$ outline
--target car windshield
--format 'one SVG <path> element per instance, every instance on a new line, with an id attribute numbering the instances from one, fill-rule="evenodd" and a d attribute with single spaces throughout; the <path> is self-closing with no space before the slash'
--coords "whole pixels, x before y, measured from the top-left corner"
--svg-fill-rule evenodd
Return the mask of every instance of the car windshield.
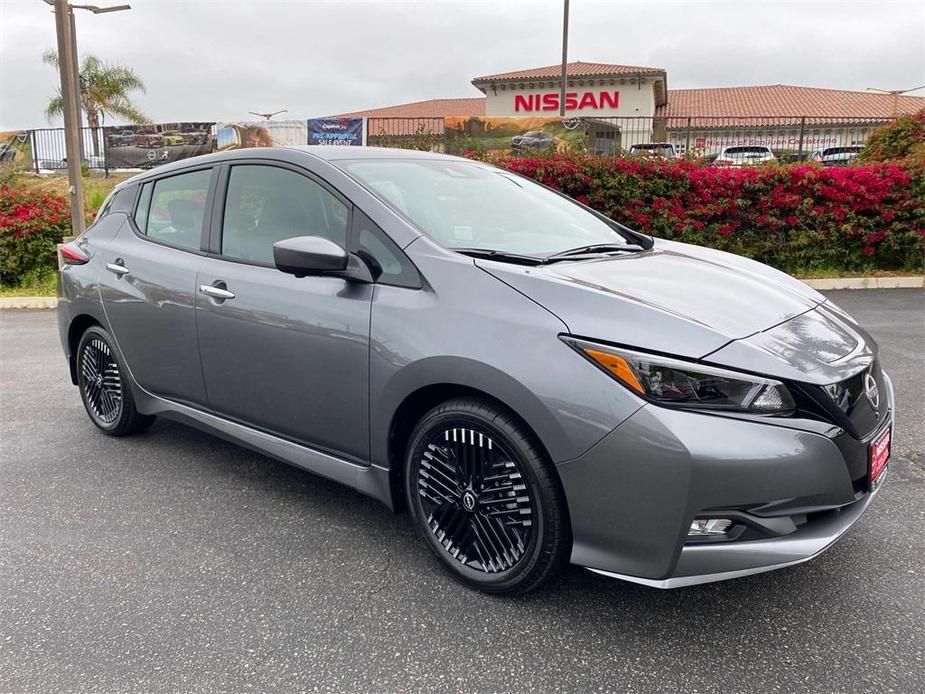
<path id="1" fill-rule="evenodd" d="M 823 156 L 827 156 L 847 154 L 855 154 L 860 153 L 861 147 L 846 146 L 844 147 L 834 147 L 823 150 Z"/>
<path id="2" fill-rule="evenodd" d="M 575 203 L 531 181 L 486 164 L 465 161 L 410 159 L 404 160 L 353 160 L 338 162 L 341 167 L 403 214 L 437 243 L 451 249 L 481 249 L 541 257 L 583 246 L 598 244 L 627 244 L 626 240 L 609 223 Z"/>

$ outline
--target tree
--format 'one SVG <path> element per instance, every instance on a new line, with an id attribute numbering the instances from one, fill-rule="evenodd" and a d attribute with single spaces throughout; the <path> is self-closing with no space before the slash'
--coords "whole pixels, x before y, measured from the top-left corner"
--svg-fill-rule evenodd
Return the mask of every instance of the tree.
<path id="1" fill-rule="evenodd" d="M 888 124 L 876 130 L 867 141 L 859 156 L 861 161 L 893 161 L 905 158 L 916 158 L 925 164 L 925 108 L 914 114 L 906 114 L 896 117 Z"/>
<path id="2" fill-rule="evenodd" d="M 98 131 L 106 116 L 116 116 L 137 124 L 148 123 L 150 119 L 131 102 L 129 94 L 135 91 L 145 92 L 145 85 L 132 69 L 118 65 L 106 63 L 94 55 L 84 55 L 79 68 L 80 98 L 81 106 L 86 115 L 87 123 L 93 134 L 93 154 L 99 157 L 99 144 Z M 51 98 L 45 110 L 46 117 L 50 120 L 54 117 L 63 114 L 64 102 L 59 88 L 57 95 Z M 57 52 L 49 49 L 43 56 L 43 62 L 57 68 L 59 64 Z"/>

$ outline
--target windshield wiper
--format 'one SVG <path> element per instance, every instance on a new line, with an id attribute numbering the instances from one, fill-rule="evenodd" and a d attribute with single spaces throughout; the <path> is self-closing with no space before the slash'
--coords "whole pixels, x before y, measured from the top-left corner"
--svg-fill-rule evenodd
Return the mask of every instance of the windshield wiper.
<path id="1" fill-rule="evenodd" d="M 450 250 L 469 256 L 479 258 L 484 258 L 528 265 L 539 265 L 547 261 L 545 258 L 535 256 L 512 253 L 495 249 L 473 248 L 458 248 L 454 247 Z"/>
<path id="2" fill-rule="evenodd" d="M 561 260 L 572 259 L 578 256 L 603 254 L 613 252 L 639 252 L 647 250 L 640 245 L 632 244 L 623 244 L 603 243 L 574 248 L 545 257 L 543 263 L 555 262 Z"/>

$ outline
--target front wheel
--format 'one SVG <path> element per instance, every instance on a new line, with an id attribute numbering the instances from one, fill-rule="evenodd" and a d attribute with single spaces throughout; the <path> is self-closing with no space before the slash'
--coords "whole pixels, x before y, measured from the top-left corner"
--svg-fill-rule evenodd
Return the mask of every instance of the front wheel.
<path id="1" fill-rule="evenodd" d="M 405 490 L 410 509 L 427 544 L 446 568 L 465 583 L 490 593 L 522 594 L 541 585 L 567 561 L 570 548 L 570 531 L 564 495 L 555 472 L 530 432 L 506 411 L 492 403 L 472 398 L 450 400 L 427 413 L 412 432 L 405 463 Z"/>
<path id="2" fill-rule="evenodd" d="M 78 385 L 84 406 L 92 422 L 105 433 L 112 436 L 122 436 L 143 431 L 154 422 L 155 416 L 141 414 L 136 409 L 129 384 L 117 358 L 111 337 L 106 330 L 97 325 L 87 329 L 82 336 L 77 349 L 77 365 Z"/>

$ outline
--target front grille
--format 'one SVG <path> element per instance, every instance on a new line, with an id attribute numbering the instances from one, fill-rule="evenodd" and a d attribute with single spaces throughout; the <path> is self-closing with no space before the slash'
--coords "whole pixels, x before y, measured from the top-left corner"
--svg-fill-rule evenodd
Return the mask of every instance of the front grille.
<path id="1" fill-rule="evenodd" d="M 855 439 L 865 440 L 878 429 L 889 415 L 887 389 L 881 367 L 877 361 L 873 361 L 867 368 L 839 382 L 823 386 L 803 386 L 802 390 L 807 399 L 805 405 L 808 409 L 815 406 L 818 415 L 825 415 L 825 419 L 843 428 Z M 875 391 L 879 393 L 879 400 L 876 408 L 867 393 L 867 384 L 871 379 L 875 385 Z"/>

